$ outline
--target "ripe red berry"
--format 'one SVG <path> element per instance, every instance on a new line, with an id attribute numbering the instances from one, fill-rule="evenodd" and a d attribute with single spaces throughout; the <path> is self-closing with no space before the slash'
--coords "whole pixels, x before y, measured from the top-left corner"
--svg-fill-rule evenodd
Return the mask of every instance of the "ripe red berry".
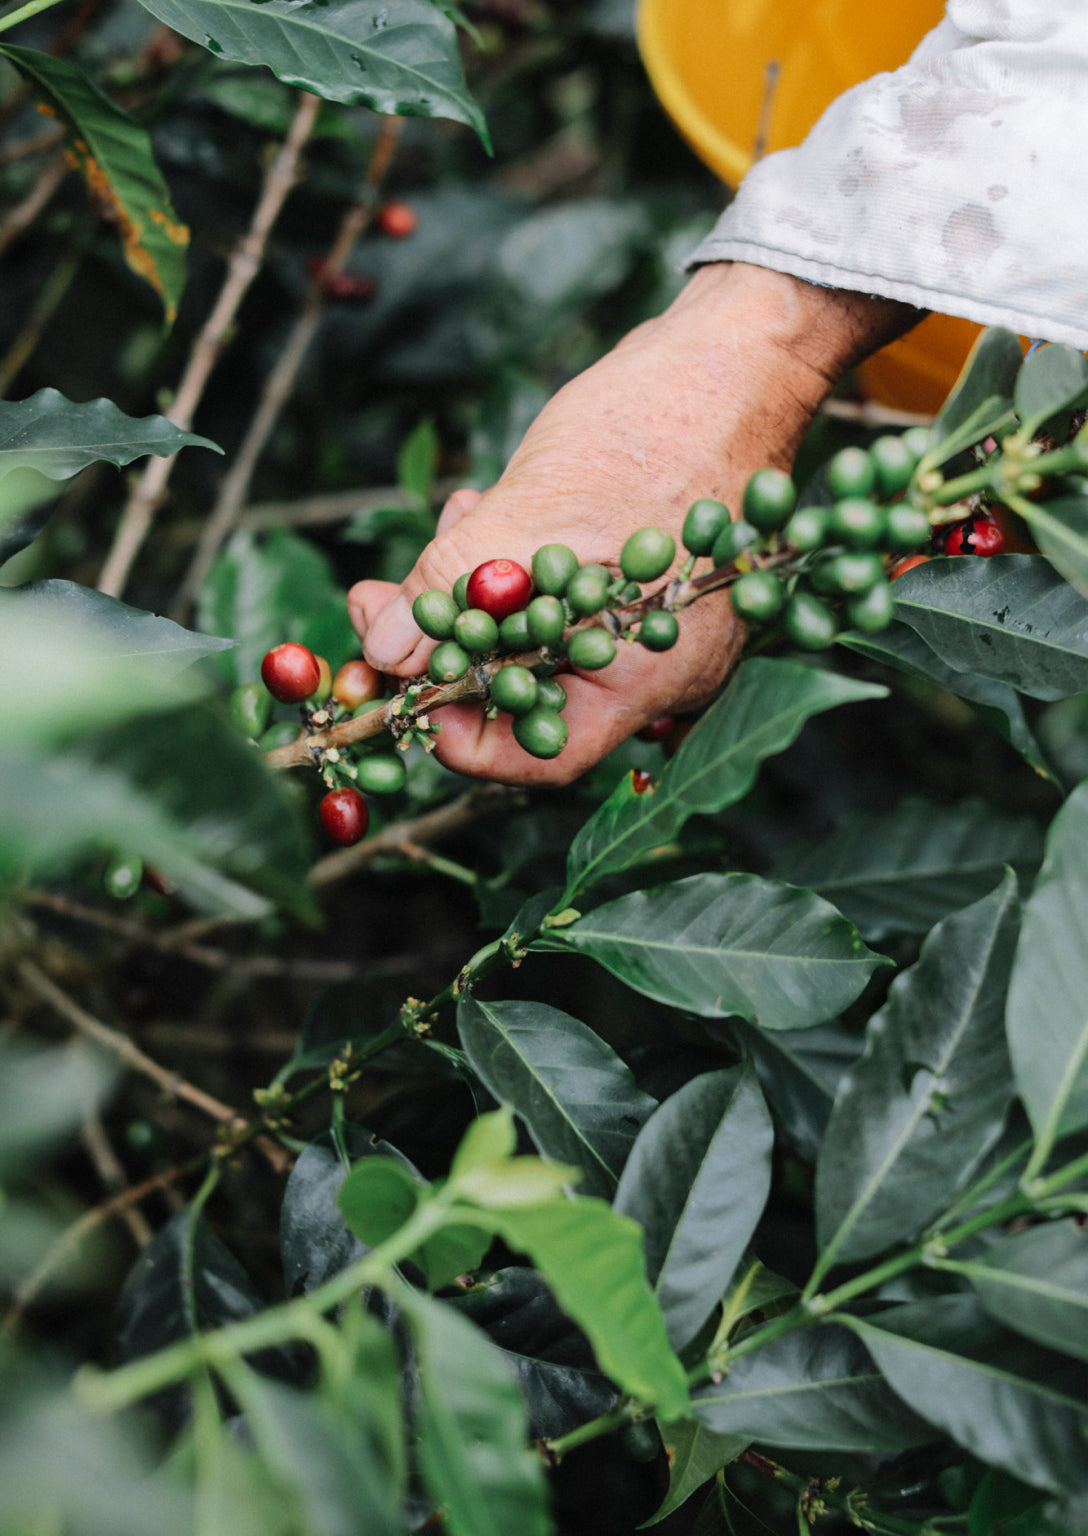
<path id="1" fill-rule="evenodd" d="M 664 714 L 651 721 L 636 733 L 638 739 L 645 742 L 656 743 L 665 740 L 675 728 L 675 718 L 670 714 Z"/>
<path id="2" fill-rule="evenodd" d="M 369 822 L 369 814 L 366 801 L 361 793 L 353 787 L 345 787 L 331 791 L 324 796 L 319 807 L 319 817 L 323 831 L 331 841 L 343 846 L 351 846 L 360 841 L 366 834 Z"/>
<path id="3" fill-rule="evenodd" d="M 944 553 L 951 556 L 972 554 L 977 556 L 988 557 L 1005 552 L 1005 539 L 1003 531 L 997 520 L 986 514 L 978 514 L 952 526 L 945 538 Z"/>
<path id="4" fill-rule="evenodd" d="M 319 660 L 307 647 L 295 642 L 285 642 L 266 653 L 261 665 L 261 677 L 267 689 L 279 702 L 287 704 L 301 703 L 317 690 L 321 676 Z"/>
<path id="5" fill-rule="evenodd" d="M 513 560 L 500 558 L 487 561 L 475 568 L 470 575 L 466 587 L 466 596 L 470 608 L 481 609 L 499 623 L 512 613 L 524 608 L 534 590 L 530 573 Z"/>
<path id="6" fill-rule="evenodd" d="M 323 296 L 330 301 L 344 303 L 365 303 L 371 301 L 376 293 L 376 285 L 371 278 L 344 272 L 327 272 L 325 257 L 314 257 L 307 263 L 307 273 L 311 280 L 319 284 Z"/>
<path id="7" fill-rule="evenodd" d="M 362 704 L 383 697 L 384 685 L 381 674 L 362 658 L 355 658 L 343 664 L 337 672 L 332 682 L 332 696 L 346 708 L 353 711 Z"/>
<path id="8" fill-rule="evenodd" d="M 382 207 L 378 216 L 379 227 L 384 234 L 392 238 L 406 238 L 414 233 L 418 225 L 418 215 L 412 206 L 403 202 L 389 202 Z"/>

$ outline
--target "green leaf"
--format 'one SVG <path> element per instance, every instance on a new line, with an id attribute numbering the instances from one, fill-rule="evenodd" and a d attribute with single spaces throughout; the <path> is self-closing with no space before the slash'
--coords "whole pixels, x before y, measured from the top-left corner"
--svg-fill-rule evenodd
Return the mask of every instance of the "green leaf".
<path id="1" fill-rule="evenodd" d="M 0 401 L 0 477 L 17 468 L 29 467 L 54 480 L 67 479 L 92 462 L 104 461 L 121 467 L 146 454 L 167 458 L 184 446 L 200 446 L 223 452 L 210 440 L 180 429 L 158 414 L 138 419 L 127 415 L 105 397 L 82 403 L 71 402 L 54 389 L 45 388 L 21 402 Z"/>
<path id="2" fill-rule="evenodd" d="M 1005 1468 L 1029 1484 L 1058 1493 L 1088 1492 L 1088 1463 L 1083 1452 L 1088 1431 L 1088 1404 L 1083 1399 L 1083 1368 L 1015 1337 L 988 1321 L 972 1295 L 931 1297 L 924 1302 L 898 1307 L 871 1318 L 838 1318 L 858 1334 L 895 1392 L 934 1425 L 985 1462 Z"/>
<path id="3" fill-rule="evenodd" d="M 76 1135 L 87 1117 L 103 1107 L 115 1079 L 115 1068 L 100 1049 L 79 1038 L 59 1047 L 34 1044 L 17 1032 L 8 1032 L 0 1043 L 0 1170 L 7 1171 L 41 1159 L 52 1147 Z"/>
<path id="4" fill-rule="evenodd" d="M 1088 1125 L 1088 782 L 1074 790 L 1052 823 L 1047 841 L 1047 855 L 1032 895 L 1027 902 L 1009 990 L 1006 1026 L 1016 1082 L 1038 1142 L 1033 1171 L 1038 1171 L 1058 1137 Z"/>
<path id="5" fill-rule="evenodd" d="M 1049 344 L 1034 349 L 1025 358 L 1016 377 L 1013 402 L 1020 419 L 1020 435 L 1026 440 L 1032 439 L 1047 422 L 1088 402 L 1088 362 L 1081 353 L 1068 346 Z"/>
<path id="6" fill-rule="evenodd" d="M 486 1337 L 445 1304 L 430 1301 L 405 1287 L 397 1292 L 397 1302 L 410 1321 L 419 1373 L 419 1393 L 415 1407 L 419 1465 L 425 1486 L 451 1536 L 551 1536 L 543 1460 L 527 1446 L 528 1430 L 526 1411 L 516 1383 L 502 1357 Z"/>
<path id="7" fill-rule="evenodd" d="M 1031 818 L 1004 816 L 976 798 L 949 807 L 911 797 L 901 801 L 893 812 L 855 814 L 841 819 L 833 836 L 805 851 L 790 851 L 778 860 L 774 872 L 777 877 L 816 890 L 855 923 L 867 942 L 879 942 L 896 933 L 924 934 L 940 919 L 980 898 L 1001 880 L 1005 866 L 1013 866 L 1022 877 L 1034 876 L 1042 857 L 1042 836 Z"/>
<path id="8" fill-rule="evenodd" d="M 397 482 L 410 496 L 425 507 L 429 505 L 433 490 L 440 445 L 433 421 L 430 417 L 425 417 L 415 427 L 400 449 L 397 459 Z"/>
<path id="9" fill-rule="evenodd" d="M 455 27 L 430 0 L 398 0 L 393 4 L 364 0 L 265 0 L 257 7 L 252 0 L 140 0 L 146 9 L 174 30 L 210 50 L 219 59 L 269 67 L 279 79 L 345 105 L 364 105 L 379 113 L 449 118 L 474 128 L 487 147 L 490 143 L 482 114 L 466 90 Z"/>
<path id="10" fill-rule="evenodd" d="M 286 1297 L 311 1291 L 364 1254 L 364 1247 L 346 1225 L 336 1200 L 347 1171 L 342 1159 L 327 1139 L 312 1142 L 299 1154 L 286 1183 L 280 1213 L 280 1246 Z M 356 1128 L 348 1127 L 349 1150 L 355 1154 L 360 1137 Z"/>
<path id="11" fill-rule="evenodd" d="M 694 1339 L 725 1292 L 762 1213 L 770 1187 L 773 1128 L 752 1067 L 747 1066 L 706 1074 L 690 1081 L 657 1109 L 640 1132 L 620 1181 L 613 1208 L 639 1222 L 644 1232 L 647 1274 L 664 1312 L 670 1343 L 679 1352 Z"/>
<path id="12" fill-rule="evenodd" d="M 965 557 L 938 558 L 901 576 L 895 584 L 895 616 L 913 628 L 947 665 L 954 669 L 1003 682 L 1035 698 L 1053 700 L 1088 688 L 1088 602 L 1041 556 L 1009 554 L 984 559 Z"/>
<path id="13" fill-rule="evenodd" d="M 834 1021 L 801 1031 L 763 1031 L 741 1022 L 724 1027 L 753 1061 L 763 1091 L 783 1132 L 805 1160 L 814 1164 L 843 1072 L 857 1059 L 863 1046 L 859 1035 Z M 720 1026 L 709 1025 L 709 1032 L 718 1037 Z"/>
<path id="14" fill-rule="evenodd" d="M 750 1436 L 718 1434 L 697 1421 L 680 1420 L 662 1427 L 661 1432 L 668 1459 L 670 1479 L 665 1499 L 645 1526 L 653 1526 L 678 1508 L 720 1469 L 736 1459 L 749 1446 Z"/>
<path id="15" fill-rule="evenodd" d="M 1018 499 L 1017 510 L 1029 527 L 1040 550 L 1060 574 L 1083 596 L 1088 597 L 1088 496 L 1079 495 L 1059 498 L 1038 504 Z"/>
<path id="16" fill-rule="evenodd" d="M 932 447 L 921 460 L 921 471 L 939 465 L 955 453 L 986 436 L 1011 413 L 1013 391 L 1023 359 L 1020 343 L 1012 331 L 996 327 L 986 329 L 975 343 L 957 382 L 938 415 L 931 432 Z"/>
<path id="17" fill-rule="evenodd" d="M 865 1052 L 842 1079 L 820 1152 L 816 1176 L 817 1231 L 825 1270 L 834 1263 L 860 1260 L 915 1237 L 928 1221 L 946 1209 L 999 1136 L 1014 1094 L 1001 1025 L 1019 915 L 1015 881 L 1010 873 L 995 893 L 937 925 L 924 943 L 918 963 L 893 981 L 887 1003 L 870 1021 Z"/>
<path id="18" fill-rule="evenodd" d="M 984 1310 L 997 1321 L 1039 1343 L 1082 1360 L 1088 1360 L 1088 1237 L 1074 1220 L 1047 1223 L 998 1237 L 987 1249 L 983 1258 L 961 1264 L 959 1272 L 966 1273 Z"/>
<path id="19" fill-rule="evenodd" d="M 849 1331 L 832 1323 L 806 1327 L 777 1339 L 732 1363 L 721 1380 L 700 1388 L 693 1394 L 692 1411 L 696 1419 L 718 1433 L 742 1436 L 767 1444 L 792 1449 L 882 1453 L 899 1451 L 935 1438 L 931 1429 L 893 1393 L 863 1347 Z"/>
<path id="20" fill-rule="evenodd" d="M 127 265 L 154 289 L 162 303 L 167 324 L 173 324 L 185 282 L 189 229 L 178 220 L 157 165 L 148 132 L 106 95 L 76 65 L 64 59 L 7 44 L 0 44 L 0 55 L 7 59 L 27 82 L 33 95 L 63 127 L 66 155 L 83 176 L 97 211 L 108 213 L 119 234 Z"/>
<path id="21" fill-rule="evenodd" d="M 363 1158 L 354 1164 L 340 1186 L 337 1204 L 348 1227 L 361 1242 L 372 1248 L 380 1246 L 406 1223 L 428 1193 L 429 1187 L 405 1164 L 390 1157 Z"/>
<path id="22" fill-rule="evenodd" d="M 572 1016 L 547 1005 L 528 1001 L 487 1003 L 466 993 L 458 1005 L 458 1032 L 472 1067 L 491 1094 L 502 1103 L 509 1104 L 522 1119 L 542 1156 L 575 1166 L 584 1172 L 579 1191 L 610 1197 L 636 1135 L 654 1108 L 654 1100 L 638 1089 L 628 1066 L 598 1035 Z"/>
<path id="23" fill-rule="evenodd" d="M 45 526 L 55 508 L 59 494 L 57 484 L 36 470 L 24 466 L 4 474 L 0 486 L 0 567 L 34 540 Z"/>
<path id="24" fill-rule="evenodd" d="M 589 955 L 633 988 L 658 1000 L 707 1017 L 740 1016 L 767 1029 L 803 1028 L 834 1016 L 855 999 L 882 958 L 865 947 L 854 928 L 834 908 L 812 893 L 747 874 L 700 874 L 648 891 L 637 891 L 601 906 L 566 929 L 552 930 L 532 947 L 571 950 Z"/>
<path id="25" fill-rule="evenodd" d="M 626 777 L 575 838 L 568 857 L 567 890 L 556 907 L 568 905 L 577 891 L 588 888 L 609 873 L 628 868 L 655 847 L 672 842 L 690 815 L 714 813 L 741 799 L 750 788 L 762 761 L 792 744 L 809 717 L 841 704 L 886 696 L 884 689 L 790 662 L 753 659 L 743 665 L 720 700 L 704 716 L 686 738 L 652 791 L 635 796 Z"/>

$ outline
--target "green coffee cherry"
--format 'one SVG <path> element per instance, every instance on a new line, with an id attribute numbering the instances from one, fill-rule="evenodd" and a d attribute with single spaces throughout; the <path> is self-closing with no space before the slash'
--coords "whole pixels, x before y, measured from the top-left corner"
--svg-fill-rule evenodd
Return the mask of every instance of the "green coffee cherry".
<path id="1" fill-rule="evenodd" d="M 602 628 L 594 627 L 575 632 L 570 638 L 567 648 L 568 657 L 572 665 L 581 669 L 591 671 L 600 669 L 607 665 L 614 659 L 616 652 L 615 641 L 609 632 Z"/>
<path id="2" fill-rule="evenodd" d="M 359 718 L 375 710 L 384 708 L 388 701 L 384 699 L 375 699 L 366 701 L 357 706 L 353 713 L 353 718 Z"/>
<path id="3" fill-rule="evenodd" d="M 902 435 L 888 434 L 877 439 L 869 446 L 868 453 L 875 472 L 876 488 L 879 495 L 885 499 L 895 496 L 905 489 L 909 483 L 917 462 L 917 457 L 910 448 Z"/>
<path id="4" fill-rule="evenodd" d="M 675 614 L 662 608 L 646 612 L 640 624 L 637 638 L 642 645 L 653 652 L 662 652 L 672 648 L 679 637 L 679 624 Z"/>
<path id="5" fill-rule="evenodd" d="M 469 608 L 458 614 L 454 623 L 453 630 L 454 639 L 463 649 L 471 654 L 482 654 L 496 649 L 499 641 L 499 627 L 495 619 L 481 609 Z"/>
<path id="6" fill-rule="evenodd" d="M 570 580 L 565 593 L 565 598 L 572 611 L 580 617 L 589 617 L 600 611 L 606 605 L 611 578 L 610 573 L 603 565 L 591 563 L 580 567 Z"/>
<path id="7" fill-rule="evenodd" d="M 784 628 L 789 639 L 798 648 L 810 651 L 825 649 L 834 641 L 838 627 L 835 617 L 826 604 L 813 594 L 804 590 L 796 590 L 787 601 L 784 612 Z"/>
<path id="8" fill-rule="evenodd" d="M 782 529 L 782 540 L 800 553 L 808 553 L 820 549 L 827 540 L 830 517 L 830 508 L 811 505 L 796 509 Z"/>
<path id="9" fill-rule="evenodd" d="M 398 793 L 403 789 L 407 778 L 407 771 L 403 758 L 397 754 L 378 753 L 360 759 L 357 765 L 356 788 L 366 793 L 381 795 Z"/>
<path id="10" fill-rule="evenodd" d="M 270 751 L 292 744 L 300 734 L 298 724 L 290 721 L 280 721 L 273 724 L 260 739 L 259 744 L 262 750 Z"/>
<path id="11" fill-rule="evenodd" d="M 906 553 L 927 545 L 931 537 L 931 529 L 927 515 L 919 508 L 901 502 L 887 509 L 886 520 L 886 546 L 890 551 Z"/>
<path id="12" fill-rule="evenodd" d="M 916 465 L 929 450 L 932 445 L 932 434 L 930 428 L 919 425 L 908 428 L 902 435 L 903 442 L 915 458 Z"/>
<path id="13" fill-rule="evenodd" d="M 240 686 L 231 693 L 229 704 L 231 721 L 238 730 L 248 737 L 259 739 L 267 727 L 272 703 L 271 695 L 262 684 L 253 683 Z"/>
<path id="14" fill-rule="evenodd" d="M 465 675 L 471 664 L 471 658 L 467 651 L 454 640 L 441 642 L 432 652 L 428 664 L 428 676 L 432 682 L 438 684 L 456 682 Z"/>
<path id="15" fill-rule="evenodd" d="M 459 611 L 465 611 L 469 606 L 467 595 L 467 584 L 472 572 L 466 571 L 457 578 L 452 589 L 453 598 Z"/>
<path id="16" fill-rule="evenodd" d="M 728 509 L 722 502 L 709 498 L 704 498 L 695 502 L 690 508 L 684 523 L 682 533 L 682 542 L 691 555 L 701 556 L 710 554 L 716 541 L 731 518 Z"/>
<path id="17" fill-rule="evenodd" d="M 867 551 L 846 551 L 821 561 L 813 567 L 811 574 L 812 585 L 821 593 L 832 595 L 861 595 L 884 578 L 883 565 L 879 554 Z"/>
<path id="18" fill-rule="evenodd" d="M 784 606 L 785 596 L 781 583 L 771 571 L 755 570 L 744 575 L 732 586 L 730 593 L 733 609 L 738 616 L 748 622 L 768 622 L 779 614 Z"/>
<path id="19" fill-rule="evenodd" d="M 876 484 L 876 470 L 868 453 L 860 447 L 848 447 L 835 454 L 828 463 L 826 469 L 826 481 L 831 495 L 835 501 L 849 498 L 869 496 Z"/>
<path id="20" fill-rule="evenodd" d="M 534 644 L 529 633 L 527 617 L 527 610 L 522 609 L 514 612 L 502 620 L 499 626 L 499 643 L 507 652 L 522 652 L 532 649 Z"/>
<path id="21" fill-rule="evenodd" d="M 518 716 L 526 714 L 537 706 L 540 690 L 538 680 L 527 668 L 519 665 L 504 666 L 492 679 L 490 696 L 493 703 L 499 708 L 512 715 Z"/>
<path id="22" fill-rule="evenodd" d="M 757 471 L 749 480 L 745 489 L 742 504 L 742 513 L 745 520 L 762 533 L 772 533 L 784 526 L 796 506 L 797 492 L 793 480 L 781 470 L 769 467 Z"/>
<path id="23" fill-rule="evenodd" d="M 543 759 L 555 758 L 563 749 L 568 739 L 568 728 L 560 714 L 546 707 L 539 705 L 528 713 L 515 719 L 512 728 L 514 737 L 518 744 L 532 756 Z"/>
<path id="24" fill-rule="evenodd" d="M 665 573 L 675 557 L 676 547 L 674 538 L 662 528 L 655 526 L 647 526 L 638 530 L 627 539 L 621 551 L 620 565 L 624 575 L 630 580 L 641 582 L 653 581 Z"/>
<path id="25" fill-rule="evenodd" d="M 120 854 L 111 858 L 104 873 L 103 880 L 104 886 L 108 894 L 116 899 L 126 900 L 132 897 L 140 887 L 143 874 L 143 862 L 138 856 L 130 854 Z"/>
<path id="26" fill-rule="evenodd" d="M 893 618 L 894 610 L 894 599 L 890 583 L 885 579 L 873 585 L 864 595 L 849 597 L 846 606 L 846 615 L 851 626 L 866 633 L 876 633 L 886 628 Z"/>
<path id="27" fill-rule="evenodd" d="M 730 523 L 722 529 L 712 548 L 711 557 L 714 567 L 728 566 L 733 563 L 741 552 L 755 542 L 759 536 L 756 527 L 742 519 Z"/>
<path id="28" fill-rule="evenodd" d="M 450 593 L 432 587 L 420 593 L 413 602 L 412 613 L 415 622 L 425 635 L 436 640 L 443 640 L 451 638 L 459 609 Z"/>
<path id="29" fill-rule="evenodd" d="M 853 549 L 875 549 L 881 545 L 885 534 L 886 520 L 883 509 L 870 499 L 862 497 L 849 497 L 836 502 L 831 511 L 829 522 L 829 534 L 831 539 L 840 541 Z"/>
<path id="30" fill-rule="evenodd" d="M 568 583 L 579 567 L 578 556 L 567 546 L 560 543 L 550 543 L 537 550 L 532 559 L 532 577 L 538 593 L 560 597 L 564 593 Z"/>
<path id="31" fill-rule="evenodd" d="M 537 678 L 538 690 L 537 700 L 538 705 L 556 713 L 562 712 L 568 702 L 566 692 L 558 680 L 550 677 Z"/>
<path id="32" fill-rule="evenodd" d="M 543 595 L 533 598 L 525 610 L 527 631 L 533 646 L 555 646 L 561 639 L 567 623 L 562 601 L 556 595 Z"/>

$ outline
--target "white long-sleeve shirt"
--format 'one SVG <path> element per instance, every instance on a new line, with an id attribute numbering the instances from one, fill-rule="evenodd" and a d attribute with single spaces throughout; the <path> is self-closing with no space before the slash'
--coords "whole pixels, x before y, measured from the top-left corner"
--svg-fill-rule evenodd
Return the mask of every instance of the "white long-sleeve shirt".
<path id="1" fill-rule="evenodd" d="M 818 283 L 882 296 L 1088 350 L 1088 0 L 948 0 L 945 16 L 902 68 L 859 84 L 833 102 L 801 146 L 770 155 L 751 170 L 713 231 L 693 254 L 692 264 L 731 259 L 778 270 Z"/>

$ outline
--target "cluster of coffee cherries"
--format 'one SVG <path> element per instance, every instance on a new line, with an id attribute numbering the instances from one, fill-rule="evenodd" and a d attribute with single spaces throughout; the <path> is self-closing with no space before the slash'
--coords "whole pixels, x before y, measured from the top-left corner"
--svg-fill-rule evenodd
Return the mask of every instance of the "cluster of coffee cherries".
<path id="1" fill-rule="evenodd" d="M 513 716 L 513 737 L 530 755 L 545 759 L 559 755 L 569 736 L 562 712 L 566 703 L 566 690 L 552 674 L 564 663 L 583 671 L 599 671 L 615 658 L 619 640 L 630 639 L 655 652 L 673 647 L 680 633 L 676 614 L 657 606 L 627 617 L 620 612 L 643 597 L 642 583 L 657 580 L 671 565 L 677 552 L 674 538 L 660 527 L 643 527 L 631 535 L 621 550 L 618 575 L 600 563 L 581 563 L 572 549 L 561 543 L 544 544 L 532 557 L 531 572 L 512 559 L 492 559 L 461 575 L 450 593 L 433 587 L 418 595 L 413 605 L 413 617 L 424 634 L 438 642 L 429 659 L 428 676 L 436 685 L 457 682 L 477 663 L 536 651 L 541 658 L 531 666 L 511 661 L 494 672 L 489 682 L 490 708 Z"/>
<path id="2" fill-rule="evenodd" d="M 265 751 L 285 746 L 299 737 L 299 722 L 283 719 L 269 725 L 273 702 L 304 707 L 306 725 L 318 731 L 385 706 L 385 678 L 361 657 L 347 661 L 334 675 L 326 660 L 298 642 L 285 642 L 266 652 L 261 664 L 261 683 L 238 686 L 230 697 L 230 714 L 235 725 Z M 385 795 L 398 793 L 406 783 L 406 766 L 396 753 L 366 750 L 364 744 L 356 744 L 349 754 L 334 748 L 323 751 L 321 769 L 327 788 L 319 807 L 319 822 L 329 840 L 347 847 L 363 839 L 371 817 L 364 794 Z"/>

